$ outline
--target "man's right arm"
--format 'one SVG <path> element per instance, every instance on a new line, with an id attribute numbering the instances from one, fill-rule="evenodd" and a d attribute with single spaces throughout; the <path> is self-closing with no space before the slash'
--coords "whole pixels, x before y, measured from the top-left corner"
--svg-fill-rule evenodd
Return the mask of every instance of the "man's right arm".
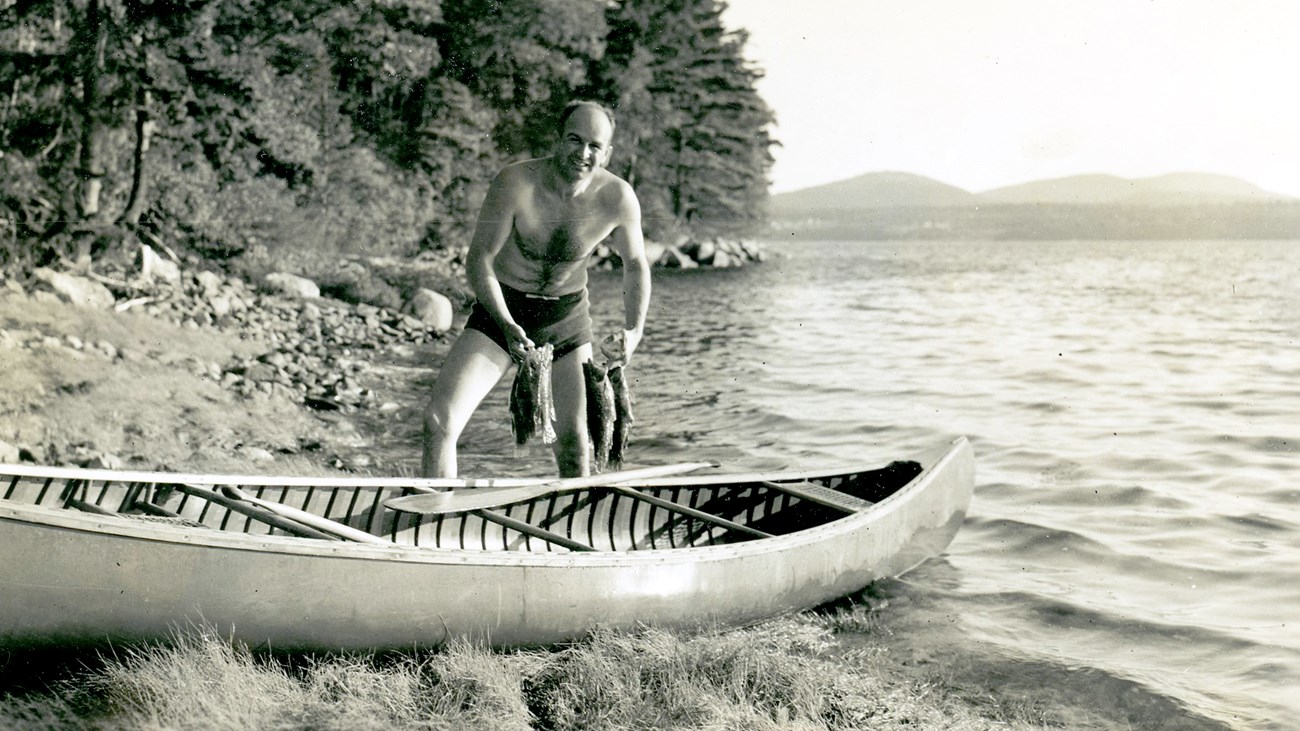
<path id="1" fill-rule="evenodd" d="M 470 245 L 466 264 L 468 281 L 478 301 L 501 327 L 509 342 L 511 355 L 517 358 L 522 357 L 522 351 L 533 346 L 522 327 L 515 322 L 508 310 L 495 269 L 495 260 L 513 230 L 515 193 L 513 180 L 518 172 L 508 167 L 500 172 L 490 185 L 480 210 L 474 235 Z"/>

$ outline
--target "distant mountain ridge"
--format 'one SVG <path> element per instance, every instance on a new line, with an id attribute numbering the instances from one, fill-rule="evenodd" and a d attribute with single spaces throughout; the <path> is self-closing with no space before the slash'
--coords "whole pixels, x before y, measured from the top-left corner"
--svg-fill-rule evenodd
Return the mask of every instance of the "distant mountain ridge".
<path id="1" fill-rule="evenodd" d="M 890 171 L 870 173 L 845 180 L 771 196 L 771 212 L 776 216 L 814 216 L 821 212 L 908 207 L 935 207 L 992 204 L 1037 205 L 1144 205 L 1177 206 L 1215 205 L 1231 203 L 1290 201 L 1295 199 L 1266 191 L 1251 183 L 1231 176 L 1202 173 L 1179 173 L 1131 179 L 1105 174 L 1082 175 L 1030 182 L 976 193 L 919 175 Z"/>
<path id="2" fill-rule="evenodd" d="M 844 180 L 772 196 L 773 213 L 779 210 L 808 211 L 839 210 L 884 207 L 931 206 L 959 205 L 970 201 L 973 196 L 969 191 L 922 176 L 903 172 L 888 171 L 870 173 Z"/>

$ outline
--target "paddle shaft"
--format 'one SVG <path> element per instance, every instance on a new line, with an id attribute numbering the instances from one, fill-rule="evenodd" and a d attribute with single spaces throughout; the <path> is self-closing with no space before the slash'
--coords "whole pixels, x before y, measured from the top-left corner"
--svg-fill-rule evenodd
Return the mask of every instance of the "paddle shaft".
<path id="1" fill-rule="evenodd" d="M 338 536 L 320 531 L 244 500 L 229 496 L 219 491 L 203 486 L 177 483 L 174 488 L 186 495 L 213 503 L 296 536 L 329 540 L 339 540 Z"/>
<path id="2" fill-rule="evenodd" d="M 346 540 L 377 545 L 394 546 L 393 542 L 335 521 L 306 511 L 254 497 L 233 486 L 221 486 L 221 491 L 229 498 L 243 501 L 262 508 L 285 518 L 298 522 L 315 529 Z"/>
<path id="3" fill-rule="evenodd" d="M 393 510 L 429 515 L 471 511 L 497 507 L 566 492 L 682 473 L 708 467 L 717 467 L 717 462 L 694 462 L 623 470 L 596 475 L 562 479 L 543 483 L 504 487 L 484 487 L 439 492 L 428 488 L 407 487 L 419 493 L 386 500 L 385 506 Z"/>

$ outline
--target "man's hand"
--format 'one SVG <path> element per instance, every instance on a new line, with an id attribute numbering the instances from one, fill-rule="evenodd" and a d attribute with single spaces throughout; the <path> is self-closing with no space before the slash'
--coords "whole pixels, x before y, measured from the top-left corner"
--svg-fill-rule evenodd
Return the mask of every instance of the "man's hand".
<path id="1" fill-rule="evenodd" d="M 603 341 L 600 348 L 602 354 L 610 365 L 626 365 L 630 360 L 632 355 L 642 338 L 642 333 L 638 330 L 623 330 L 618 333 L 607 336 Z"/>
<path id="2" fill-rule="evenodd" d="M 525 330 L 516 323 L 512 322 L 501 326 L 503 332 L 509 345 L 509 355 L 517 362 L 522 362 L 529 350 L 533 349 L 535 345 L 527 335 Z"/>

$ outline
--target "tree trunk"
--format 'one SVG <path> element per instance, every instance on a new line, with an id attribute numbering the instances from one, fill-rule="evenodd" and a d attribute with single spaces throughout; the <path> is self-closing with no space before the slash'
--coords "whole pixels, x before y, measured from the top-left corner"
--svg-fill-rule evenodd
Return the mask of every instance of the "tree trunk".
<path id="1" fill-rule="evenodd" d="M 104 176 L 100 147 L 102 138 L 97 121 L 100 102 L 99 89 L 104 66 L 107 38 L 104 15 L 100 0 L 89 0 L 82 25 L 78 30 L 74 51 L 78 56 L 82 88 L 80 119 L 79 185 L 75 194 L 76 222 L 73 228 L 73 260 L 80 266 L 89 266 L 97 234 L 93 223 L 100 213 L 100 200 Z"/>
<path id="2" fill-rule="evenodd" d="M 148 88 L 146 74 L 142 73 L 141 80 L 136 92 L 135 145 L 133 155 L 133 171 L 132 186 L 127 205 L 117 222 L 132 228 L 136 227 L 145 208 L 145 203 L 148 193 L 148 179 L 146 175 L 146 154 L 149 148 L 154 126 L 150 116 L 151 93 Z"/>
<path id="3" fill-rule="evenodd" d="M 81 186 L 78 201 L 78 215 L 83 220 L 95 217 L 99 212 L 104 172 L 100 158 L 100 136 L 96 120 L 99 103 L 99 85 L 103 68 L 107 37 L 102 10 L 99 0 L 90 0 L 87 7 L 82 36 L 81 60 L 82 102 L 80 165 Z"/>

